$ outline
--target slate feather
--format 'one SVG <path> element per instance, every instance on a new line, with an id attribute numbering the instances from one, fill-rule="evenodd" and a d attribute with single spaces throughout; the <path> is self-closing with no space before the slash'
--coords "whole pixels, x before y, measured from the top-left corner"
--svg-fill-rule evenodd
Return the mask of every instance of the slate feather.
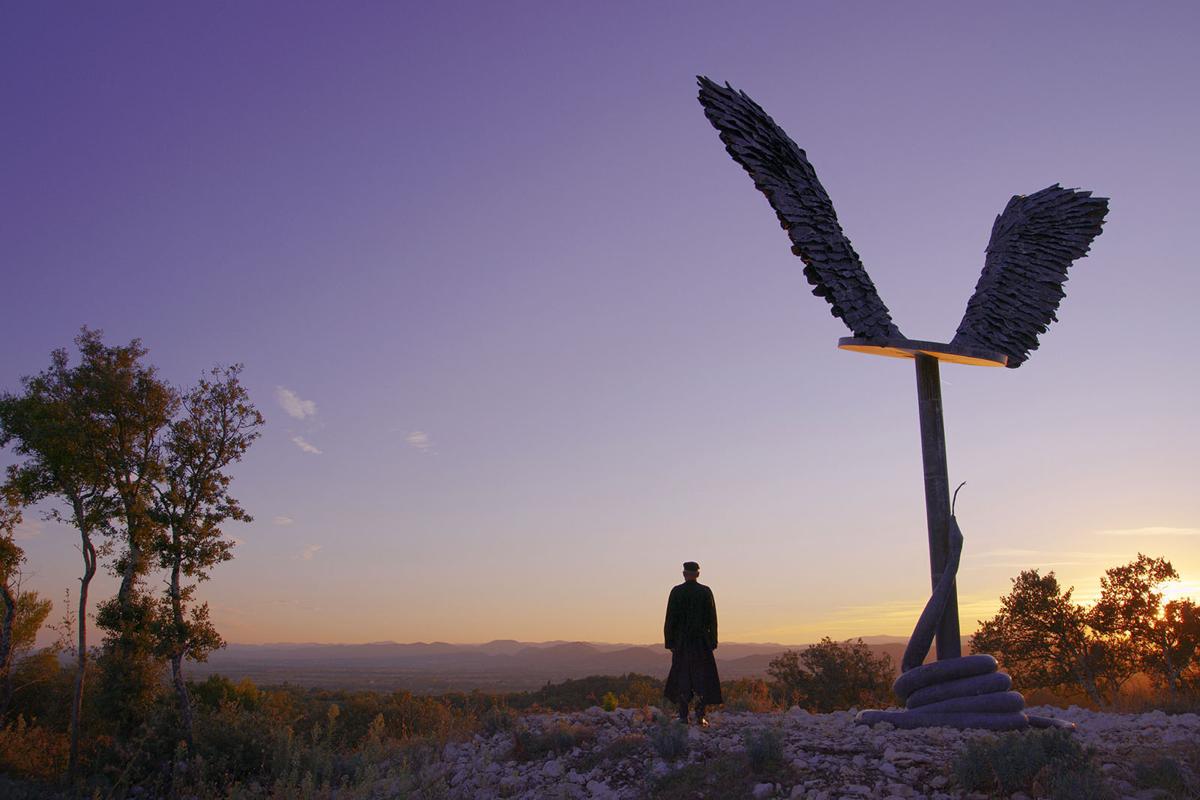
<path id="1" fill-rule="evenodd" d="M 1070 264 L 1087 253 L 1092 241 L 1101 231 L 1108 206 L 1107 198 L 1091 197 L 1091 192 L 1065 189 L 1056 184 L 1033 194 L 1014 196 L 995 222 L 987 248 L 984 268 L 951 344 L 979 347 L 1008 355 L 1007 367 L 1017 368 L 1038 345 L 1038 338 L 1056 318 L 1055 313 L 1064 294 L 1063 288 Z"/>
<path id="2" fill-rule="evenodd" d="M 699 75 L 699 99 L 710 122 L 715 126 L 730 155 L 750 173 L 756 187 L 766 196 L 793 244 L 792 250 L 805 263 L 804 274 L 814 288 L 813 294 L 827 299 L 833 315 L 842 319 L 855 336 L 869 338 L 895 338 L 901 335 L 853 247 L 841 229 L 833 205 L 804 153 L 756 102 L 727 84 L 723 87 Z"/>

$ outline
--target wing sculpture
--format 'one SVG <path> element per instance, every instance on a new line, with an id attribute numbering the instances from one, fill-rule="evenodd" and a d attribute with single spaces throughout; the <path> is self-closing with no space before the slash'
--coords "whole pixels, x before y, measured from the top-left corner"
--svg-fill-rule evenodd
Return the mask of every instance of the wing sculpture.
<path id="1" fill-rule="evenodd" d="M 699 76 L 699 99 L 709 120 L 717 128 L 729 154 L 751 175 L 755 185 L 767 198 L 793 243 L 792 252 L 803 260 L 805 277 L 814 288 L 813 294 L 824 298 L 832 305 L 832 315 L 840 317 L 857 337 L 880 339 L 902 337 L 838 221 L 834 208 L 805 154 L 756 102 L 744 93 Z"/>
<path id="2" fill-rule="evenodd" d="M 985 266 L 951 345 L 976 346 L 1008 355 L 1007 367 L 1018 367 L 1038 345 L 1038 337 L 1056 317 L 1055 312 L 1064 294 L 1063 287 L 1070 263 L 1086 254 L 1093 239 L 1100 233 L 1108 207 L 1106 198 L 1091 197 L 1091 192 L 1065 189 L 1056 184 L 1028 196 L 1014 196 L 995 222 L 986 251 Z"/>

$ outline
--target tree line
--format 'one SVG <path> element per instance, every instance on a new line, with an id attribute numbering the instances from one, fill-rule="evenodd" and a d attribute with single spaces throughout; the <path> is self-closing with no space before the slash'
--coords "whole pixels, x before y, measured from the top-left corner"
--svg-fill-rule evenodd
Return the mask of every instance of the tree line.
<path id="1" fill-rule="evenodd" d="M 241 365 L 211 368 L 189 387 L 172 387 L 145 359 L 148 352 L 137 339 L 123 345 L 105 345 L 100 331 L 84 328 L 76 338 L 77 361 L 64 348 L 53 351 L 48 369 L 23 379 L 21 392 L 0 394 L 0 445 L 8 446 L 19 461 L 6 469 L 0 506 L 0 597 L 3 601 L 3 624 L 0 628 L 0 723 L 4 722 L 12 695 L 15 653 L 29 647 L 51 604 L 19 588 L 24 554 L 13 535 L 26 507 L 42 502 L 47 517 L 75 529 L 82 561 L 76 612 L 68 621 L 75 661 L 70 717 L 69 775 L 78 774 L 83 700 L 93 670 L 98 672 L 96 703 L 117 738 L 128 738 L 144 721 L 169 666 L 182 741 L 193 743 L 192 706 L 184 673 L 185 660 L 201 661 L 224 642 L 210 621 L 207 604 L 195 602 L 196 584 L 207 579 L 215 566 L 231 558 L 233 543 L 224 532 L 225 523 L 252 521 L 231 492 L 231 469 L 259 436 L 263 419 L 240 382 Z M 98 603 L 94 622 L 103 634 L 99 647 L 88 646 L 89 588 L 101 567 L 119 579 L 117 594 Z"/>
<path id="2" fill-rule="evenodd" d="M 1099 599 L 1089 607 L 1073 600 L 1074 587 L 1062 588 L 1053 571 L 1043 575 L 1036 569 L 1022 571 L 1012 582 L 1012 590 L 1001 598 L 1001 608 L 995 616 L 981 622 L 971 641 L 973 651 L 995 655 L 1019 687 L 1080 690 L 1098 707 L 1112 706 L 1124 686 L 1137 674 L 1148 676 L 1161 693 L 1173 698 L 1200 690 L 1200 607 L 1189 597 L 1164 603 L 1163 584 L 1180 576 L 1169 560 L 1140 554 L 1130 563 L 1107 570 L 1102 578 Z"/>

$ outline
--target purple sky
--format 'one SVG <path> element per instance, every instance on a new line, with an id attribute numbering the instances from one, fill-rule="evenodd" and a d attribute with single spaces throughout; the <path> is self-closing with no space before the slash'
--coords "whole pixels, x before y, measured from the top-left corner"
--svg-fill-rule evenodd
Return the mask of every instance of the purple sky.
<path id="1" fill-rule="evenodd" d="M 15 390 L 85 323 L 117 343 L 141 336 L 166 378 L 185 384 L 213 363 L 237 361 L 269 425 L 237 473 L 236 492 L 257 520 L 229 531 L 243 543 L 202 592 L 231 641 L 571 639 L 654 641 L 680 561 L 696 558 L 719 598 L 724 639 L 806 641 L 822 635 L 907 634 L 929 587 L 912 364 L 837 351 L 844 328 L 809 290 L 768 205 L 725 152 L 695 99 L 697 72 L 746 90 L 806 149 L 892 315 L 908 336 L 944 341 L 951 337 L 977 279 L 992 220 L 1010 197 L 1058 182 L 1113 198 L 1105 232 L 1072 272 L 1060 319 L 1020 370 L 943 368 L 951 483 L 968 480 L 957 509 L 967 540 L 959 582 L 965 629 L 990 611 L 1020 568 L 1054 569 L 1086 597 L 1103 571 L 1143 552 L 1172 558 L 1192 595 L 1200 594 L 1200 538 L 1196 225 L 1200 8 L 1192 3 L 969 4 L 755 3 L 258 4 L 8 3 L 0 12 L 0 261 L 4 266 L 0 389 Z M 21 531 L 33 587 L 58 599 L 80 571 L 70 532 L 33 516 Z"/>

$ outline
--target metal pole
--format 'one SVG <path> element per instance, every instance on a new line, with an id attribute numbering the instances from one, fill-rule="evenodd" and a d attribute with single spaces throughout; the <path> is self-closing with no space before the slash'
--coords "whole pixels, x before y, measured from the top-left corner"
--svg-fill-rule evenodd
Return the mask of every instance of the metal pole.
<path id="1" fill-rule="evenodd" d="M 932 585 L 936 586 L 947 562 L 948 552 L 950 501 L 938 359 L 918 352 L 915 357 L 929 547 Z M 938 660 L 961 657 L 961 645 L 956 587 L 952 587 L 937 633 L 936 646 Z"/>

